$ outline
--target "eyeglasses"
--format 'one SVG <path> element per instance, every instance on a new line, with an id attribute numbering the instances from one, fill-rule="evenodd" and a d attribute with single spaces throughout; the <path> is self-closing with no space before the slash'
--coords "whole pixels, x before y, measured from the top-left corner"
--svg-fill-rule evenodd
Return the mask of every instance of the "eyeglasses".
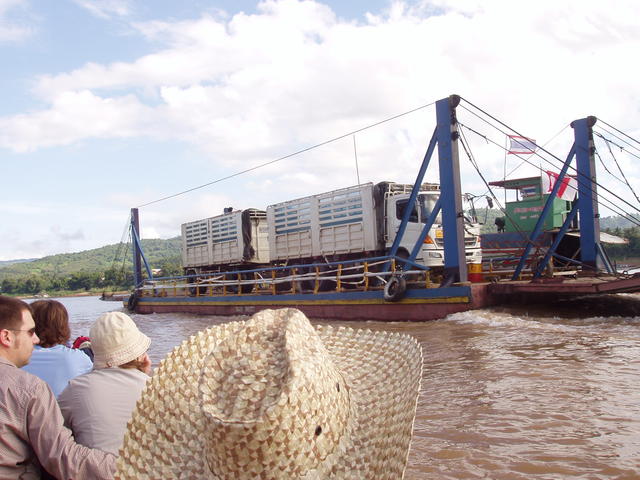
<path id="1" fill-rule="evenodd" d="M 6 329 L 8 330 L 16 332 L 26 332 L 30 335 L 29 336 L 33 337 L 36 331 L 36 329 L 35 327 L 27 330 L 13 329 Z"/>

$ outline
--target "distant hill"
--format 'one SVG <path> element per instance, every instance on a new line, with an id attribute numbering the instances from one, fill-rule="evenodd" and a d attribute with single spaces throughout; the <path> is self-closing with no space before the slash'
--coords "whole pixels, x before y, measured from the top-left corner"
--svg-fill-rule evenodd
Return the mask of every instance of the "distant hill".
<path id="1" fill-rule="evenodd" d="M 609 217 L 600 217 L 600 225 L 602 230 L 606 229 L 613 230 L 617 228 L 622 229 L 627 229 L 635 227 L 637 224 L 632 222 L 624 217 L 620 216 L 613 216 Z M 640 220 L 637 221 L 640 223 Z"/>
<path id="2" fill-rule="evenodd" d="M 0 259 L 0 268 L 14 264 L 21 263 L 30 262 L 38 259 L 36 258 L 32 258 L 30 259 L 18 259 L 2 261 Z"/>
<path id="3" fill-rule="evenodd" d="M 132 253 L 129 245 L 115 244 L 76 253 L 59 254 L 22 262 L 11 261 L 0 264 L 0 291 L 9 294 L 37 293 L 42 291 L 66 293 L 76 291 L 115 288 L 128 288 L 133 284 L 132 275 Z M 153 269 L 161 269 L 163 275 L 173 275 L 181 273 L 181 238 L 177 237 L 170 239 L 142 239 L 142 247 L 146 258 Z"/>
<path id="4" fill-rule="evenodd" d="M 36 274 L 55 274 L 63 276 L 79 272 L 94 272 L 103 271 L 111 268 L 115 257 L 117 266 L 122 266 L 123 260 L 127 268 L 132 269 L 132 251 L 124 245 L 114 244 L 98 248 L 74 253 L 59 254 L 31 260 L 14 260 L 0 263 L 0 280 L 8 276 Z M 153 269 L 157 264 L 164 263 L 168 260 L 180 260 L 181 241 L 179 236 L 171 239 L 142 239 L 142 246 L 145 256 Z"/>

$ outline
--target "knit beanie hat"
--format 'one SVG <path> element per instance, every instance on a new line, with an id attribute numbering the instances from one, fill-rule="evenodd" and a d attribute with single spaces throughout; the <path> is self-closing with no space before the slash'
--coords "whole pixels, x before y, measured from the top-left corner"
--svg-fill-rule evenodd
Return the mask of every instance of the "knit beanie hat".
<path id="1" fill-rule="evenodd" d="M 133 320 L 127 315 L 121 312 L 108 312 L 99 317 L 91 328 L 90 334 L 94 356 L 94 368 L 98 369 L 117 366 L 127 363 L 143 355 L 148 349 L 151 343 L 149 338 L 139 330 Z"/>

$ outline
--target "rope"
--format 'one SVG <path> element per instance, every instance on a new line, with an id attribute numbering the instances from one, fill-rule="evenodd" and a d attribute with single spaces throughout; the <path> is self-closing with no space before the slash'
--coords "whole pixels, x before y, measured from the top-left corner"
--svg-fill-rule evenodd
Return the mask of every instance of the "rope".
<path id="1" fill-rule="evenodd" d="M 138 206 L 140 208 L 164 201 L 200 189 L 238 176 L 276 163 L 312 150 L 356 134 L 369 129 L 429 107 L 435 104 L 435 102 L 426 104 L 366 126 L 342 135 L 333 138 L 297 151 L 267 162 L 248 168 L 218 179 L 188 189 L 153 201 L 148 202 Z"/>
<path id="2" fill-rule="evenodd" d="M 129 231 L 129 227 L 131 222 L 131 214 L 129 214 L 122 233 L 120 241 L 117 247 L 109 269 L 115 271 L 116 262 L 118 262 L 123 249 L 126 248 L 125 243 L 125 239 Z M 126 252 L 122 257 L 123 259 L 126 258 Z M 116 275 L 116 281 L 119 279 Z M 112 288 L 115 288 L 115 285 L 112 285 Z M 122 270 L 124 272 L 124 266 Z"/>

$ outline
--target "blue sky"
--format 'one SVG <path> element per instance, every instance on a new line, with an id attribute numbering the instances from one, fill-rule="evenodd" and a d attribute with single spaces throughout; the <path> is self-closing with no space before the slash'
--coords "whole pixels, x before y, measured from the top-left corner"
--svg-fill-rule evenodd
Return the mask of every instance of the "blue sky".
<path id="1" fill-rule="evenodd" d="M 68 0 L 0 0 L 0 59 L 4 68 L 0 81 L 0 161 L 2 165 L 2 189 L 0 195 L 0 260 L 35 257 L 89 249 L 120 241 L 130 208 L 209 182 L 457 93 L 565 157 L 571 143 L 569 121 L 593 114 L 638 137 L 640 85 L 634 59 L 640 50 L 640 31 L 636 23 L 640 9 L 637 0 L 508 2 L 503 0 L 321 1 L 277 0 L 270 1 Z M 181 223 L 221 213 L 223 207 L 256 207 L 357 183 L 352 136 L 318 149 L 140 210 L 143 238 L 178 236 Z M 361 181 L 412 181 L 435 123 L 432 106 L 355 135 Z M 505 167 L 504 153 L 475 138 L 474 155 L 488 179 L 500 179 Z M 637 159 L 622 152 L 618 157 L 632 185 L 640 186 Z M 463 169 L 463 189 L 482 194 L 483 184 L 467 165 Z M 536 168 L 524 165 L 517 174 L 530 175 Z M 519 165 L 515 159 L 509 159 L 508 171 Z M 493 132 L 496 142 L 504 143 L 504 136 Z M 471 126 L 476 120 L 471 116 L 462 120 Z"/>

